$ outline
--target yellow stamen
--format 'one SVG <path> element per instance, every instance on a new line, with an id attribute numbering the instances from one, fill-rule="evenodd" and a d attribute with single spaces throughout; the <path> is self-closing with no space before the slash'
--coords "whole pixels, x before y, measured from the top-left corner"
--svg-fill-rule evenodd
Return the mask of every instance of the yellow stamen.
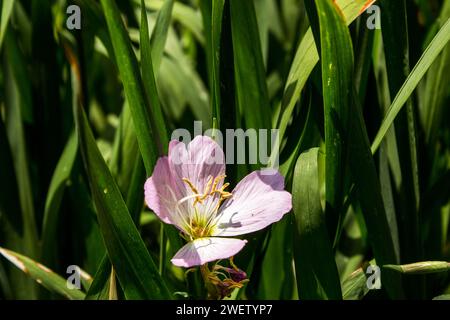
<path id="1" fill-rule="evenodd" d="M 187 178 L 181 178 L 189 187 L 193 193 L 193 194 L 182 199 L 182 202 L 186 201 L 190 199 L 195 199 L 192 205 L 195 210 L 195 214 L 189 214 L 189 226 L 187 227 L 189 234 L 191 240 L 203 237 L 210 235 L 214 226 L 211 224 L 215 217 L 218 209 L 223 202 L 225 200 L 232 197 L 232 193 L 224 190 L 231 184 L 225 183 L 218 189 L 219 183 L 225 179 L 226 175 L 221 175 L 214 178 L 210 177 L 202 193 L 200 193 L 195 185 Z M 210 196 L 214 198 L 217 193 L 218 197 L 218 200 L 213 210 L 207 209 L 208 211 L 203 214 L 199 214 L 196 207 L 197 203 L 203 204 L 204 201 Z"/>
<path id="2" fill-rule="evenodd" d="M 213 186 L 211 190 L 210 195 L 213 195 L 217 190 L 217 185 L 218 185 L 220 181 L 224 180 L 226 177 L 226 175 L 221 175 L 215 178 Z"/>
<path id="3" fill-rule="evenodd" d="M 209 191 L 208 191 L 210 188 L 213 181 L 213 180 L 212 176 L 208 181 L 208 182 L 205 188 L 204 193 L 200 198 L 195 201 L 199 200 L 198 201 L 198 202 L 203 203 L 203 199 L 204 201 L 209 195 Z M 195 203 L 194 204 L 195 206 Z"/>
<path id="4" fill-rule="evenodd" d="M 199 194 L 198 190 L 196 188 L 191 181 L 187 178 L 183 178 L 182 180 L 190 187 L 194 194 Z"/>

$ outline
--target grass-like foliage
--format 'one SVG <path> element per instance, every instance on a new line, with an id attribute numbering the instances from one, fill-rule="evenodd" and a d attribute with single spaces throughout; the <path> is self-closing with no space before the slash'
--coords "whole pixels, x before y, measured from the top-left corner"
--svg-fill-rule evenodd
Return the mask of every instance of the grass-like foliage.
<path id="1" fill-rule="evenodd" d="M 0 299 L 370 299 L 450 299 L 450 0 L 73 0 L 1 0 L 0 11 Z M 265 130 L 278 129 L 279 154 L 274 147 L 268 164 L 278 164 L 277 185 L 284 179 L 284 187 L 257 189 L 267 197 L 258 210 L 266 212 L 261 227 L 233 232 L 218 223 L 210 225 L 196 216 L 187 223 L 167 223 L 179 213 L 163 213 L 151 192 L 160 192 L 170 198 L 170 182 L 176 169 L 161 165 L 174 143 L 170 143 L 172 131 L 182 128 L 193 134 L 196 121 L 201 121 L 203 130 L 213 129 L 213 138 L 229 129 Z M 204 194 L 186 176 L 182 181 L 195 195 L 187 199 L 177 195 L 180 208 L 190 201 L 195 208 L 218 196 L 217 214 L 224 214 L 238 182 L 252 190 L 245 177 L 268 163 L 226 164 L 226 185 L 221 185 L 224 176 L 212 177 Z M 205 263 L 199 250 L 198 264 L 180 258 L 180 250 L 220 235 L 219 228 L 233 237 L 210 246 L 209 258 L 232 251 L 225 243 L 239 244 L 242 250 L 231 258 Z M 236 196 L 244 207 L 262 195 L 236 187 Z M 258 149 L 247 149 L 247 160 L 260 153 Z M 286 213 L 277 211 L 282 197 Z M 224 142 L 224 153 L 235 152 Z"/>

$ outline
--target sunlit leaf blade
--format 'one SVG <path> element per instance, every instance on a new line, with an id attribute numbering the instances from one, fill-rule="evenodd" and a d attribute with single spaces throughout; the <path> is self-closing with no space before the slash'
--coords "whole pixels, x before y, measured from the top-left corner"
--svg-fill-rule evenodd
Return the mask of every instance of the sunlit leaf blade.
<path id="1" fill-rule="evenodd" d="M 216 119 L 216 125 L 219 129 L 221 125 L 220 105 L 221 101 L 220 94 L 220 48 L 221 42 L 222 22 L 224 6 L 224 0 L 214 0 L 212 1 L 203 1 L 200 3 L 206 39 L 206 51 L 208 66 L 208 73 L 211 95 L 212 115 L 213 119 Z"/>
<path id="2" fill-rule="evenodd" d="M 246 127 L 255 129 L 270 128 L 270 106 L 268 96 L 267 86 L 265 80 L 265 73 L 254 5 L 252 1 L 230 0 L 230 6 L 232 37 L 234 57 L 234 66 L 237 101 L 239 109 L 244 116 Z"/>
<path id="3" fill-rule="evenodd" d="M 294 59 L 291 66 L 284 90 L 281 108 L 281 111 L 277 126 L 280 130 L 280 136 L 283 138 L 293 113 L 294 108 L 307 81 L 312 71 L 319 60 L 319 56 L 315 44 L 313 35 L 311 29 L 309 29 L 298 46 Z M 366 0 L 340 0 L 335 2 L 341 10 L 347 24 L 352 23 L 357 17 L 363 13 L 362 9 L 367 2 Z"/>
<path id="4" fill-rule="evenodd" d="M 201 44 L 205 44 L 205 38 L 203 32 L 201 17 L 196 9 L 190 6 L 180 2 L 175 2 L 173 7 L 172 14 L 172 18 L 190 30 L 196 38 Z M 147 9 L 156 10 L 161 10 L 166 1 L 163 0 L 145 0 L 145 4 Z M 135 3 L 141 3 L 141 0 L 134 0 Z M 201 5 L 206 1 L 205 1 L 198 4 Z"/>
<path id="5" fill-rule="evenodd" d="M 318 147 L 307 151 L 301 154 L 296 164 L 293 181 L 292 193 L 293 197 L 293 208 L 295 216 L 296 228 L 295 250 L 294 252 L 298 292 L 300 299 L 342 299 L 340 283 L 339 277 L 334 259 L 332 244 L 328 235 L 325 219 L 320 200 L 319 173 L 318 160 L 319 154 Z"/>
<path id="6" fill-rule="evenodd" d="M 423 261 L 425 262 L 420 262 L 403 265 L 384 265 L 383 268 L 393 270 L 405 274 L 418 275 L 422 274 L 426 274 L 446 272 L 450 271 L 450 262 L 440 261 Z"/>
<path id="7" fill-rule="evenodd" d="M 158 140 L 159 155 L 162 155 L 167 150 L 168 144 L 168 137 L 161 108 L 159 101 L 159 97 L 155 80 L 155 74 L 154 70 L 159 70 L 168 30 L 168 24 L 170 21 L 170 15 L 173 4 L 173 1 L 168 1 L 161 10 L 158 16 L 157 23 L 151 39 L 149 39 L 149 32 L 146 11 L 142 0 L 141 11 L 141 27 L 140 31 L 141 51 L 141 62 L 142 78 L 147 98 L 151 107 L 154 118 L 154 122 L 159 139 Z"/>
<path id="8" fill-rule="evenodd" d="M 144 185 L 159 157 L 166 156 L 170 137 L 189 142 L 188 134 L 199 135 L 198 125 L 219 139 L 222 132 L 230 193 L 244 176 L 269 163 L 284 177 L 284 189 L 293 195 L 293 212 L 260 231 L 238 237 L 248 244 L 232 258 L 209 262 L 209 271 L 235 265 L 245 273 L 249 281 L 225 300 L 284 299 L 290 300 L 327 299 L 346 300 L 447 299 L 450 292 L 449 262 L 450 220 L 450 108 L 450 52 L 449 35 L 450 0 L 115 0 L 0 0 L 0 52 L 2 63 L 0 75 L 0 248 L 8 249 L 11 262 L 0 253 L 0 300 L 27 299 L 66 299 L 64 280 L 75 283 L 68 265 L 81 267 L 81 299 L 96 300 L 157 299 L 207 299 L 209 286 L 204 284 L 205 268 L 179 268 L 170 261 L 185 243 L 186 236 L 172 225 L 164 223 L 145 203 Z M 57 290 L 42 288 L 21 266 L 14 253 L 39 262 L 60 274 Z M 279 147 L 272 145 L 269 160 L 263 144 L 267 128 L 269 148 L 271 129 L 278 129 Z M 228 274 L 216 273 L 222 279 Z"/>
<path id="9" fill-rule="evenodd" d="M 158 152 L 157 144 L 154 137 L 157 131 L 152 124 L 152 112 L 147 104 L 144 86 L 143 86 L 136 57 L 132 49 L 130 40 L 127 32 L 125 29 L 121 16 L 116 4 L 114 0 L 101 0 L 115 54 L 117 64 L 122 80 L 124 86 L 125 94 L 130 106 L 137 138 L 148 176 L 152 172 Z"/>
<path id="10" fill-rule="evenodd" d="M 109 257 L 113 265 L 125 294 L 128 299 L 158 299 L 171 298 L 164 281 L 159 275 L 155 264 L 150 256 L 126 206 L 119 189 L 98 149 L 82 106 L 79 104 L 74 106 L 74 112 L 78 136 L 81 150 L 90 185 L 97 211 L 98 219 Z M 79 95 L 79 71 L 76 61 L 70 54 L 74 91 L 77 96 Z"/>
<path id="11" fill-rule="evenodd" d="M 163 281 L 159 276 L 154 263 L 149 255 L 124 202 L 119 190 L 97 148 L 83 111 L 79 110 L 77 114 L 77 123 L 82 151 L 92 190 L 98 213 L 98 217 L 107 249 L 127 298 L 134 299 L 169 298 L 169 294 Z"/>
<path id="12" fill-rule="evenodd" d="M 0 27 L 0 48 L 2 47 L 3 41 L 9 21 L 14 7 L 15 0 L 3 0 L 1 6 Z"/>
<path id="13" fill-rule="evenodd" d="M 41 264 L 29 258 L 12 251 L 0 247 L 0 254 L 7 259 L 18 268 L 32 278 L 38 283 L 51 291 L 59 294 L 70 300 L 80 300 L 84 299 L 85 294 L 81 291 L 75 288 L 69 288 L 66 280 Z"/>
<path id="14" fill-rule="evenodd" d="M 322 80 L 324 107 L 325 129 L 326 171 L 326 213 L 328 224 L 332 229 L 328 231 L 333 235 L 338 222 L 340 210 L 344 197 L 344 179 L 346 171 L 347 150 L 346 145 L 349 137 L 348 132 L 350 112 L 349 107 L 351 100 L 353 69 L 353 57 L 352 44 L 349 31 L 337 7 L 326 1 L 320 1 L 316 3 L 320 27 L 320 36 Z"/>
<path id="15" fill-rule="evenodd" d="M 357 269 L 347 278 L 342 282 L 343 300 L 361 300 L 369 291 L 367 284 L 367 279 L 366 272 L 368 265 Z"/>
<path id="16" fill-rule="evenodd" d="M 158 14 L 155 27 L 152 34 L 150 39 L 151 53 L 151 58 L 153 62 L 153 69 L 155 74 L 157 75 L 159 71 L 159 68 L 163 54 L 164 54 L 164 49 L 171 20 L 173 7 L 174 7 L 175 0 L 165 0 Z M 145 6 L 142 0 L 142 17 L 146 16 L 145 10 Z M 146 40 L 141 41 L 141 45 L 145 43 Z M 145 38 L 149 38 L 147 34 Z"/>
<path id="17" fill-rule="evenodd" d="M 433 300 L 450 300 L 450 294 L 443 294 L 445 295 L 440 295 L 433 298 Z"/>
<path id="18" fill-rule="evenodd" d="M 372 152 L 376 151 L 380 145 L 390 127 L 394 121 L 397 115 L 405 104 L 423 77 L 450 40 L 450 18 L 442 27 L 428 46 L 400 89 L 390 107 L 380 127 L 372 144 Z"/>

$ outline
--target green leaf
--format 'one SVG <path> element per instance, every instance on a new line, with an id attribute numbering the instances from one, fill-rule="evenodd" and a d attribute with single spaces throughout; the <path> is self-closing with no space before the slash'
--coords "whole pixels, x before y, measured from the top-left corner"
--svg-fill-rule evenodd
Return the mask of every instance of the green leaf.
<path id="1" fill-rule="evenodd" d="M 26 251 L 29 244 L 26 240 L 30 237 L 26 232 L 24 235 L 24 228 L 23 217 L 21 211 L 19 197 L 19 191 L 17 183 L 13 160 L 8 140 L 5 125 L 0 118 L 0 151 L 1 155 L 0 160 L 0 239 L 1 244 L 17 251 Z M 2 278 L 2 284 L 6 295 L 9 291 L 11 299 L 26 299 L 35 298 L 35 284 L 19 270 L 10 268 L 5 268 Z"/>
<path id="2" fill-rule="evenodd" d="M 202 46 L 205 42 L 202 24 L 201 17 L 196 10 L 188 5 L 184 4 L 180 2 L 175 2 L 173 8 L 172 12 L 172 16 L 173 20 L 179 23 L 191 31 Z M 161 10 L 166 1 L 160 0 L 145 0 L 145 5 L 147 9 L 154 10 Z M 140 5 L 142 0 L 134 0 L 135 3 Z M 203 6 L 203 3 L 208 1 L 203 1 L 198 4 Z"/>
<path id="3" fill-rule="evenodd" d="M 71 175 L 73 165 L 77 155 L 78 145 L 77 135 L 74 132 L 69 139 L 58 163 L 51 181 L 46 200 L 44 214 L 42 238 L 42 260 L 48 265 L 54 266 L 57 258 L 57 253 L 56 248 L 57 242 L 54 240 L 57 239 L 59 213 L 62 200 L 66 187 Z"/>
<path id="4" fill-rule="evenodd" d="M 320 1 L 316 3 L 320 26 L 321 60 L 323 97 L 324 101 L 326 168 L 326 213 L 328 224 L 333 229 L 327 230 L 334 236 L 344 198 L 344 178 L 346 174 L 347 152 L 346 145 L 349 137 L 348 132 L 350 112 L 349 107 L 351 101 L 353 70 L 353 48 L 349 31 L 337 8 L 328 1 Z"/>
<path id="5" fill-rule="evenodd" d="M 400 195 L 396 204 L 400 209 L 396 211 L 397 215 L 400 250 L 400 258 L 402 263 L 421 260 L 423 253 L 421 236 L 419 228 L 419 203 L 420 199 L 417 145 L 417 138 L 413 100 L 409 98 L 406 108 L 400 112 L 395 121 L 395 136 L 397 144 L 397 150 L 400 163 L 401 187 L 398 191 Z M 382 13 L 381 17 L 382 31 L 388 81 L 390 96 L 393 97 L 398 91 L 407 77 L 410 70 L 409 61 L 408 23 L 406 17 L 407 4 L 406 0 L 394 1 L 380 0 Z M 411 291 L 418 292 L 422 291 L 415 283 Z M 415 298 L 424 297 L 419 294 Z"/>
<path id="6" fill-rule="evenodd" d="M 360 101 L 364 106 L 366 94 L 368 89 L 369 74 L 371 67 L 371 53 L 373 50 L 374 39 L 375 31 L 368 29 L 364 19 L 361 19 L 357 27 L 358 29 L 358 34 L 355 47 L 355 84 Z"/>
<path id="7" fill-rule="evenodd" d="M 163 155 L 167 149 L 168 145 L 168 136 L 158 96 L 154 70 L 159 70 L 165 43 L 167 37 L 168 27 L 170 20 L 170 15 L 173 5 L 173 1 L 169 0 L 161 10 L 158 16 L 157 23 L 152 35 L 152 39 L 149 41 L 149 32 L 146 12 L 144 4 L 142 0 L 141 9 L 141 27 L 140 31 L 141 53 L 141 70 L 148 103 L 151 107 L 154 118 L 154 122 L 159 138 L 157 140 L 159 143 L 159 155 Z"/>
<path id="8" fill-rule="evenodd" d="M 426 86 L 425 91 L 424 104 L 422 107 L 424 115 L 424 124 L 425 136 L 427 143 L 431 146 L 433 146 L 436 140 L 441 127 L 446 105 L 446 97 L 448 97 L 448 84 L 450 81 L 450 46 L 447 45 L 440 56 L 429 70 L 426 77 Z M 437 26 L 441 27 L 448 18 L 450 18 L 450 1 L 448 0 L 444 2 L 441 13 L 437 22 Z"/>
<path id="9" fill-rule="evenodd" d="M 450 19 L 448 19 L 428 46 L 400 89 L 386 114 L 380 127 L 372 144 L 372 152 L 375 153 L 394 121 L 396 117 L 410 97 L 413 92 L 423 77 L 442 51 L 450 40 Z"/>
<path id="10" fill-rule="evenodd" d="M 293 171 L 297 160 L 300 153 L 310 147 L 318 144 L 317 140 L 319 139 L 315 120 L 315 116 L 318 110 L 310 99 L 304 127 L 300 136 L 297 141 L 293 151 L 291 153 L 286 161 L 281 165 L 279 170 L 282 175 L 287 179 L 292 176 Z"/>
<path id="11" fill-rule="evenodd" d="M 58 239 L 65 239 L 65 231 L 64 227 L 68 217 L 71 227 L 70 237 L 74 247 L 72 251 L 73 259 L 79 261 L 79 265 L 85 269 L 90 273 L 94 273 L 98 267 L 102 256 L 106 254 L 106 250 L 98 221 L 94 202 L 90 192 L 87 178 L 80 152 L 72 168 L 72 173 L 70 183 L 65 192 L 63 208 L 69 207 L 70 212 L 69 217 L 62 212 L 62 223 L 59 224 Z M 60 245 L 57 248 L 60 250 L 65 248 Z M 58 266 L 62 263 L 58 258 Z M 62 251 L 59 251 L 59 257 Z"/>
<path id="12" fill-rule="evenodd" d="M 319 155 L 318 147 L 302 153 L 298 159 L 295 169 L 293 181 L 292 193 L 293 197 L 293 210 L 295 215 L 296 225 L 296 236 L 294 253 L 298 292 L 300 299 L 341 299 L 342 297 L 339 278 L 332 248 L 332 244 L 329 238 L 320 200 L 319 173 L 318 159 Z"/>
<path id="13" fill-rule="evenodd" d="M 361 300 L 369 291 L 367 284 L 367 276 L 366 271 L 369 265 L 374 265 L 374 260 L 370 263 L 365 263 L 363 267 L 359 268 L 352 273 L 349 277 L 344 280 L 342 284 L 343 298 L 345 300 Z"/>
<path id="14" fill-rule="evenodd" d="M 28 159 L 28 152 L 26 148 L 24 126 L 22 120 L 22 110 L 31 109 L 31 101 L 26 98 L 31 86 L 29 78 L 20 76 L 16 72 L 20 63 L 18 49 L 15 36 L 9 27 L 5 39 L 4 72 L 5 80 L 5 123 L 15 171 L 19 190 L 19 196 L 24 232 L 24 236 L 25 254 L 33 258 L 37 257 L 37 244 L 38 238 L 35 217 L 33 196 Z"/>
<path id="15" fill-rule="evenodd" d="M 157 131 L 152 124 L 153 117 L 151 110 L 147 104 L 147 100 L 145 90 L 142 82 L 136 57 L 131 46 L 131 43 L 115 1 L 111 0 L 102 0 L 101 3 L 103 8 L 115 54 L 117 64 L 124 88 L 126 97 L 129 103 L 132 115 L 139 146 L 147 173 L 147 176 L 151 174 L 157 158 L 158 150 L 157 144 L 154 138 Z"/>
<path id="16" fill-rule="evenodd" d="M 351 157 L 349 157 L 349 163 L 353 179 L 355 184 L 353 189 L 356 195 L 357 200 L 361 207 L 368 233 L 368 239 L 373 250 L 375 259 L 380 265 L 387 264 L 398 263 L 398 258 L 389 220 L 385 210 L 382 196 L 380 183 L 371 151 L 367 131 L 362 115 L 361 109 L 356 102 L 351 104 L 352 109 L 351 130 L 352 142 L 349 144 Z M 404 295 L 399 278 L 394 275 L 388 275 L 384 276 L 383 284 L 386 288 L 389 295 L 394 298 L 401 299 Z"/>
<path id="17" fill-rule="evenodd" d="M 74 111 L 78 136 L 84 163 L 89 180 L 94 202 L 96 206 L 98 219 L 109 257 L 116 272 L 127 299 L 169 299 L 170 295 L 164 281 L 159 275 L 155 264 L 150 256 L 129 212 L 118 187 L 99 151 L 82 106 L 79 104 L 74 106 Z M 76 76 L 79 72 L 76 61 L 71 60 L 74 91 L 78 97 L 79 80 Z"/>
<path id="18" fill-rule="evenodd" d="M 11 288 L 10 281 L 11 280 L 6 273 L 6 271 L 3 265 L 3 261 L 0 261 L 0 291 L 2 294 L 2 298 L 6 300 L 12 300 L 14 296 L 13 297 L 13 292 Z"/>
<path id="19" fill-rule="evenodd" d="M 443 117 L 446 105 L 446 99 L 448 95 L 448 84 L 450 80 L 450 47 L 448 44 L 443 51 L 442 54 L 431 67 L 426 78 L 426 86 L 424 96 L 424 103 L 422 107 L 423 118 L 423 126 L 425 129 L 425 139 L 429 145 L 433 145 L 435 142 L 441 127 Z M 450 18 L 450 1 L 448 0 L 444 2 L 441 13 L 438 20 L 436 22 L 436 27 L 441 27 L 448 18 Z"/>
<path id="20" fill-rule="evenodd" d="M 165 0 L 159 12 L 156 20 L 156 24 L 151 36 L 150 42 L 151 52 L 151 58 L 153 62 L 153 69 L 158 76 L 159 69 L 164 52 L 167 36 L 169 28 L 171 21 L 172 12 L 174 5 L 175 0 Z M 142 18 L 146 18 L 145 19 L 145 24 L 147 25 L 145 5 L 143 0 L 142 1 L 141 5 L 142 7 L 141 12 Z M 148 38 L 148 34 L 145 34 L 144 43 L 142 40 L 142 33 L 141 36 L 141 45 L 143 45 Z M 145 28 L 141 26 L 141 31 Z M 144 20 L 141 20 L 141 25 L 144 21 Z M 148 31 L 148 25 L 147 27 L 147 33 Z"/>
<path id="21" fill-rule="evenodd" d="M 139 149 L 135 132 L 129 104 L 125 101 L 119 120 L 119 124 L 116 130 L 112 150 L 112 154 L 109 163 L 110 170 L 116 180 L 118 185 L 124 196 L 127 195 L 130 182 L 134 167 L 129 163 L 135 163 L 139 157 L 141 160 Z"/>
<path id="22" fill-rule="evenodd" d="M 20 106 L 21 110 L 21 116 L 24 122 L 30 123 L 33 119 L 33 106 L 31 86 L 30 78 L 26 64 L 26 59 L 19 45 L 16 34 L 10 26 L 6 32 L 4 42 L 5 59 L 6 57 L 8 59 L 8 63 L 12 66 L 11 71 L 21 96 L 20 98 L 21 102 Z"/>
<path id="23" fill-rule="evenodd" d="M 450 263 L 443 261 L 423 261 L 425 262 L 420 262 L 402 265 L 384 265 L 383 268 L 393 270 L 405 274 L 417 275 L 418 274 L 428 274 L 435 273 L 446 272 L 450 271 Z"/>
<path id="24" fill-rule="evenodd" d="M 280 139 L 283 139 L 287 128 L 291 120 L 296 104 L 300 97 L 302 91 L 314 68 L 319 60 L 319 55 L 315 45 L 314 38 L 311 29 L 309 29 L 298 46 L 289 73 L 284 90 L 280 114 L 277 126 L 280 131 Z M 347 24 L 348 25 L 354 21 L 357 17 L 363 13 L 362 9 L 368 1 L 365 0 L 339 0 L 335 2 L 341 10 Z"/>
<path id="25" fill-rule="evenodd" d="M 284 300 L 291 300 L 296 292 L 294 269 L 292 264 L 293 258 L 293 232 L 292 215 L 287 215 L 280 221 L 273 225 L 270 231 L 270 237 L 262 259 L 255 264 L 255 268 L 260 269 L 254 274 L 258 273 L 258 283 L 254 284 L 256 288 L 255 293 L 251 298 L 265 300 L 269 299 Z M 255 279 L 253 274 L 251 278 Z"/>
<path id="26" fill-rule="evenodd" d="M 191 119 L 186 117 L 186 106 L 189 106 L 195 119 L 203 122 L 203 129 L 209 128 L 211 121 L 211 113 L 208 99 L 209 97 L 200 76 L 192 66 L 188 58 L 184 53 L 179 51 L 182 47 L 176 40 L 171 42 L 176 49 L 172 51 L 172 47 L 167 48 L 168 56 L 163 57 L 160 74 L 158 78 L 158 87 L 162 104 L 166 107 L 166 112 L 170 114 L 169 109 L 173 114 L 172 118 L 175 123 L 184 122 L 187 127 L 192 125 Z"/>
<path id="27" fill-rule="evenodd" d="M 111 262 L 106 254 L 101 261 L 100 265 L 94 277 L 94 279 L 86 295 L 85 300 L 108 300 L 110 273 L 111 275 Z"/>
<path id="28" fill-rule="evenodd" d="M 105 18 L 102 11 L 99 3 L 93 1 L 87 0 L 74 0 L 75 4 L 80 6 L 80 8 L 83 14 L 83 22 L 86 22 L 86 26 L 98 36 L 98 37 L 105 48 L 109 56 L 115 61 L 115 55 L 111 41 L 108 31 Z"/>
<path id="29" fill-rule="evenodd" d="M 443 294 L 445 295 L 440 295 L 433 298 L 432 300 L 450 300 L 450 294 Z"/>
<path id="30" fill-rule="evenodd" d="M 220 48 L 221 44 L 222 22 L 224 6 L 224 0 L 215 0 L 211 1 L 200 1 L 200 7 L 202 14 L 204 28 L 206 36 L 206 51 L 208 67 L 208 75 L 210 84 L 212 112 L 212 118 L 216 120 L 217 129 L 221 127 L 221 119 L 220 106 L 221 102 L 220 89 Z"/>
<path id="31" fill-rule="evenodd" d="M 80 300 L 84 299 L 85 294 L 81 291 L 77 289 L 69 289 L 66 280 L 41 264 L 27 257 L 6 249 L 0 247 L 0 254 L 2 255 L 18 268 L 32 278 L 38 283 L 51 291 L 59 294 L 71 300 Z"/>
<path id="32" fill-rule="evenodd" d="M 277 23 L 277 16 L 270 11 L 273 10 L 273 0 L 258 0 L 254 1 L 256 17 L 258 22 L 259 36 L 261 42 L 261 46 L 264 66 L 267 70 L 268 55 L 269 45 L 269 29 L 271 25 Z"/>
<path id="33" fill-rule="evenodd" d="M 247 128 L 260 129 L 271 127 L 270 106 L 267 87 L 265 80 L 265 71 L 259 36 L 258 27 L 253 1 L 230 0 L 231 23 L 234 60 L 235 83 L 238 108 L 244 117 L 245 123 Z"/>
<path id="34" fill-rule="evenodd" d="M 159 102 L 157 88 L 154 75 L 154 71 L 159 69 L 166 40 L 170 21 L 170 17 L 174 1 L 168 0 L 163 6 L 159 12 L 155 29 L 149 42 L 147 17 L 144 2 L 141 3 L 141 28 L 140 32 L 141 46 L 141 67 L 144 85 L 149 102 L 152 108 L 156 130 L 159 136 L 159 155 L 162 156 L 167 152 L 169 142 L 162 111 Z M 143 169 L 138 160 L 133 177 L 132 184 L 132 192 L 128 193 L 127 201 L 128 207 L 134 203 L 143 202 L 142 184 L 140 184 L 140 176 Z M 177 230 L 172 226 L 161 227 L 160 264 L 161 275 L 165 267 L 165 253 L 166 247 L 164 228 L 169 235 L 169 237 L 173 239 L 177 237 Z M 136 208 L 134 213 L 136 218 L 134 223 L 138 224 L 141 208 Z M 181 240 L 177 241 L 172 241 L 172 245 L 178 249 L 181 245 Z M 151 59 L 155 57 L 156 61 Z"/>
<path id="35" fill-rule="evenodd" d="M 77 117 L 77 125 L 85 167 L 88 173 L 91 187 L 98 214 L 98 218 L 109 256 L 116 271 L 121 285 L 128 299 L 140 299 L 169 298 L 170 296 L 163 280 L 159 277 L 156 267 L 139 235 L 118 188 L 99 152 L 83 111 L 79 109 L 76 113 Z"/>
<path id="36" fill-rule="evenodd" d="M 3 41 L 8 25 L 11 15 L 12 11 L 14 7 L 15 0 L 3 0 L 2 3 L 1 9 L 0 26 L 0 48 L 2 47 Z"/>
<path id="37" fill-rule="evenodd" d="M 400 249 L 395 201 L 393 190 L 401 185 L 401 168 L 398 152 L 397 141 L 395 136 L 394 125 L 388 132 L 387 138 L 382 146 L 379 155 L 379 173 L 382 195 L 388 222 L 390 227 L 394 245 L 396 257 L 400 260 Z M 373 56 L 374 71 L 377 84 L 377 95 L 381 110 L 383 114 L 387 111 L 391 101 L 387 76 L 385 57 L 382 39 L 380 29 L 375 33 Z"/>

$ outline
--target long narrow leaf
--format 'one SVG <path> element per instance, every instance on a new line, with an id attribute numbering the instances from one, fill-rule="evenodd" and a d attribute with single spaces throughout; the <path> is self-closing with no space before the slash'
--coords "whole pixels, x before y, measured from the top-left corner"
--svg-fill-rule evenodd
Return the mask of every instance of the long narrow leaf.
<path id="1" fill-rule="evenodd" d="M 270 128 L 270 107 L 267 86 L 265 80 L 265 73 L 256 17 L 253 1 L 230 0 L 230 5 L 235 74 L 237 100 L 240 111 L 244 116 L 247 128 L 261 129 L 264 128 Z"/>
<path id="2" fill-rule="evenodd" d="M 157 75 L 159 71 L 159 67 L 164 53 L 164 49 L 171 20 L 172 12 L 174 5 L 175 0 L 165 0 L 158 14 L 155 27 L 151 36 L 150 41 L 150 45 L 152 49 L 151 58 L 153 62 L 153 69 Z M 142 18 L 146 17 L 145 6 L 142 0 Z M 141 45 L 143 43 L 141 39 Z M 141 23 L 144 21 L 142 19 Z"/>
<path id="3" fill-rule="evenodd" d="M 121 75 L 126 97 L 130 106 L 139 146 L 148 176 L 152 173 L 153 167 L 156 161 L 158 150 L 154 135 L 158 133 L 152 124 L 153 115 L 148 105 L 147 106 L 145 91 L 140 74 L 138 64 L 134 53 L 132 49 L 130 40 L 125 28 L 119 10 L 114 0 L 102 0 L 101 3 L 104 11 L 116 58 L 119 71 Z"/>
<path id="4" fill-rule="evenodd" d="M 281 111 L 277 126 L 280 130 L 280 138 L 283 138 L 285 134 L 296 104 L 305 85 L 312 71 L 319 60 L 319 56 L 314 42 L 314 38 L 311 29 L 309 29 L 303 38 L 297 49 L 293 62 L 291 66 L 284 90 Z M 343 15 L 347 24 L 352 23 L 357 17 L 363 13 L 363 9 L 367 7 L 367 0 L 340 0 L 336 2 Z"/>
<path id="5" fill-rule="evenodd" d="M 46 267 L 35 261 L 29 258 L 12 251 L 0 247 L 0 254 L 2 255 L 18 268 L 32 278 L 38 283 L 51 291 L 59 294 L 71 300 L 80 300 L 84 299 L 85 294 L 81 291 L 77 289 L 67 287 L 67 281 Z"/>
<path id="6" fill-rule="evenodd" d="M 442 27 L 433 39 L 409 75 L 393 101 L 380 127 L 372 144 L 372 150 L 373 154 L 377 150 L 397 115 L 405 104 L 423 77 L 450 40 L 450 18 Z"/>
<path id="7" fill-rule="evenodd" d="M 340 210 L 344 197 L 344 179 L 346 171 L 348 134 L 350 111 L 353 71 L 353 54 L 350 34 L 343 18 L 336 7 L 327 1 L 320 1 L 316 3 L 320 27 L 320 36 L 322 79 L 324 106 L 325 128 L 326 168 L 326 200 L 327 204 L 326 213 L 329 224 L 333 229 L 328 231 L 333 235 L 338 222 Z"/>
<path id="8" fill-rule="evenodd" d="M 428 274 L 433 273 L 448 272 L 450 269 L 450 263 L 443 261 L 426 261 L 424 262 L 419 262 L 410 264 L 402 265 L 384 265 L 383 268 L 390 269 L 401 273 L 408 274 Z"/>
<path id="9" fill-rule="evenodd" d="M 99 223 L 108 253 L 126 297 L 130 299 L 140 299 L 171 298 L 164 281 L 158 274 L 156 266 L 149 254 L 127 208 L 120 192 L 97 146 L 82 106 L 79 104 L 74 106 L 74 112 L 79 140 L 85 166 L 89 179 L 90 185 L 97 211 Z M 76 61 L 69 52 L 72 69 L 72 75 L 75 94 L 79 96 L 79 69 Z"/>
<path id="10" fill-rule="evenodd" d="M 65 188 L 69 180 L 77 153 L 78 145 L 77 135 L 73 133 L 70 138 L 58 163 L 49 188 L 45 206 L 42 239 L 43 246 L 42 257 L 45 264 L 53 266 L 55 264 L 57 252 L 56 251 L 57 240 L 58 215 Z"/>
<path id="11" fill-rule="evenodd" d="M 293 181 L 293 206 L 296 223 L 296 232 L 298 236 L 295 242 L 295 249 L 294 253 L 297 279 L 298 292 L 300 299 L 341 299 L 342 297 L 339 278 L 332 248 L 332 243 L 329 238 L 320 199 L 319 168 L 318 164 L 319 150 L 316 148 L 301 154 L 296 164 Z"/>

